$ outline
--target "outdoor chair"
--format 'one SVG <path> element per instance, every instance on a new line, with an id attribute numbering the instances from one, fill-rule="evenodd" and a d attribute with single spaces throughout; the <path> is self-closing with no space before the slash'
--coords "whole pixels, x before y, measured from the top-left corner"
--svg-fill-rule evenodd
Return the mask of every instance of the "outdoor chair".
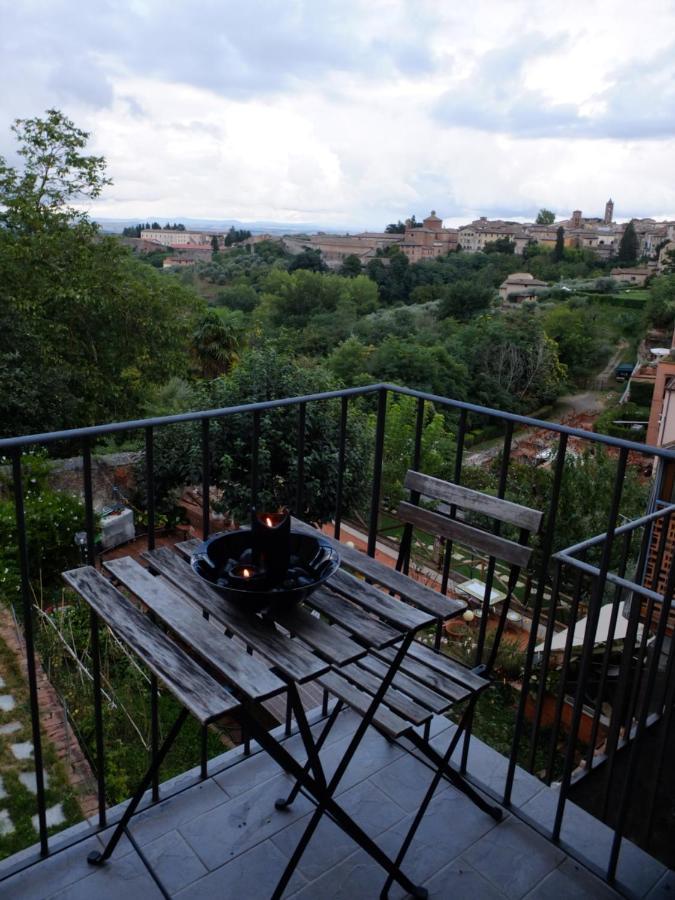
<path id="1" fill-rule="evenodd" d="M 447 579 L 453 542 L 488 557 L 484 596 L 477 640 L 475 665 L 461 664 L 441 651 L 442 620 L 438 620 L 434 647 L 417 640 L 413 641 L 390 688 L 384 696 L 384 708 L 373 717 L 371 724 L 390 740 L 406 739 L 430 762 L 434 772 L 433 778 L 404 840 L 395 863 L 400 865 L 440 781 L 443 777 L 472 800 L 479 808 L 499 822 L 502 809 L 486 801 L 464 778 L 468 753 L 468 738 L 477 700 L 489 686 L 500 643 L 507 621 L 511 601 L 521 571 L 528 563 L 533 549 L 527 546 L 531 534 L 540 531 L 542 513 L 532 509 L 414 471 L 408 470 L 404 483 L 411 497 L 399 505 L 398 516 L 405 524 L 397 567 L 407 575 L 414 527 L 445 540 L 445 583 Z M 328 683 L 331 694 L 360 714 L 365 714 L 378 687 L 378 681 L 397 652 L 393 646 L 368 651 L 364 658 L 333 673 Z M 458 702 L 466 706 L 445 752 L 440 754 L 430 743 L 430 722 L 434 715 L 447 713 Z M 491 593 L 498 561 L 508 567 L 508 581 L 490 646 L 485 653 Z M 382 575 L 381 584 L 393 594 L 390 568 L 371 559 L 367 582 L 378 582 L 378 566 Z M 450 761 L 463 733 L 465 738 L 459 771 Z M 511 540 L 500 533 L 505 525 L 517 529 L 517 540 Z M 278 802 L 279 809 L 287 806 L 297 794 L 297 786 L 287 798 Z M 391 884 L 389 877 L 381 894 L 385 896 Z M 479 519 L 480 525 L 468 523 L 468 518 Z M 364 584 L 363 590 L 377 590 L 374 586 Z M 342 562 L 349 567 L 351 553 Z M 326 734 L 332 725 L 332 715 L 326 726 Z"/>

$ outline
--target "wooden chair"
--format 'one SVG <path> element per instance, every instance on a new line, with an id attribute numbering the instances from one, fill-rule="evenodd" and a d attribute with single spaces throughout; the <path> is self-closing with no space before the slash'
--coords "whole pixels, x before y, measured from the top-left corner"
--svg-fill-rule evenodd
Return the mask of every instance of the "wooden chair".
<path id="1" fill-rule="evenodd" d="M 445 584 L 454 542 L 488 558 L 476 656 L 474 666 L 464 665 L 441 652 L 442 621 L 438 621 L 435 648 L 414 640 L 385 700 L 391 715 L 374 719 L 373 725 L 390 739 L 405 738 L 433 764 L 435 774 L 396 859 L 396 865 L 400 865 L 439 783 L 443 777 L 469 797 L 477 806 L 497 820 L 501 818 L 502 810 L 486 801 L 463 777 L 468 751 L 468 736 L 477 700 L 491 684 L 491 677 L 514 591 L 521 571 L 528 564 L 532 551 L 527 545 L 531 534 L 539 532 L 543 513 L 532 509 L 414 471 L 409 469 L 404 482 L 411 498 L 399 504 L 398 515 L 405 524 L 397 568 L 407 574 L 414 527 L 445 539 Z M 393 647 L 372 651 L 356 665 L 344 667 L 330 685 L 331 693 L 358 712 L 364 709 L 377 686 L 377 676 L 395 652 Z M 445 713 L 459 701 L 467 705 L 444 755 L 440 753 L 429 743 L 429 724 L 434 714 Z M 484 660 L 489 604 L 498 561 L 508 566 L 508 584 L 489 650 Z M 377 581 L 377 566 L 382 567 L 382 585 L 392 584 L 383 565 L 370 560 L 368 578 Z M 463 733 L 465 738 L 460 771 L 449 763 Z M 518 529 L 517 541 L 500 534 L 504 525 Z M 428 501 L 437 502 L 437 510 L 420 505 Z M 480 518 L 480 524 L 470 524 L 468 518 Z M 392 883 L 390 878 L 383 889 L 383 897 Z"/>

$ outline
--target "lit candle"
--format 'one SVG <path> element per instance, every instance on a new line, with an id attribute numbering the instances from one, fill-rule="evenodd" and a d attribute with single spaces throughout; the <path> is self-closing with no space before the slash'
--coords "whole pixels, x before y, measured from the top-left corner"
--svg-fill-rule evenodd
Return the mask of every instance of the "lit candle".
<path id="1" fill-rule="evenodd" d="M 270 584 L 275 584 L 284 579 L 288 570 L 290 557 L 290 514 L 286 511 L 277 513 L 267 512 L 259 513 L 252 520 L 252 538 L 254 559 L 258 560 L 265 571 Z"/>

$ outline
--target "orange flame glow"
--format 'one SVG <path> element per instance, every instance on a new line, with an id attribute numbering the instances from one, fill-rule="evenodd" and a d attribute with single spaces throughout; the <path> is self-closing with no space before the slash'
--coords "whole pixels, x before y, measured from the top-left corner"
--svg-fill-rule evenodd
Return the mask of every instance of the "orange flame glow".
<path id="1" fill-rule="evenodd" d="M 266 517 L 265 522 L 268 527 L 273 527 L 273 523 L 270 517 Z"/>
<path id="2" fill-rule="evenodd" d="M 251 573 L 249 569 L 248 568 L 244 568 L 242 574 L 244 578 L 248 578 L 251 577 Z"/>

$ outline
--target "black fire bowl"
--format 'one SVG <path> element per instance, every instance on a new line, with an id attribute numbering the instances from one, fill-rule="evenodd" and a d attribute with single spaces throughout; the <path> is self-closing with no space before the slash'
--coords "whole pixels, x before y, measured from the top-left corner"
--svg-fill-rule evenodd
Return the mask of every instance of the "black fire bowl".
<path id="1" fill-rule="evenodd" d="M 240 577 L 235 580 L 231 578 L 232 570 L 247 564 L 253 558 L 251 529 L 246 528 L 214 535 L 206 541 L 191 558 L 192 569 L 211 586 L 244 610 L 253 613 L 264 613 L 272 616 L 283 613 L 308 596 L 337 570 L 341 561 L 339 555 L 324 536 L 290 531 L 290 561 L 286 576 L 273 585 L 266 583 L 264 574 L 259 578 L 252 578 L 251 583 L 244 586 Z"/>

